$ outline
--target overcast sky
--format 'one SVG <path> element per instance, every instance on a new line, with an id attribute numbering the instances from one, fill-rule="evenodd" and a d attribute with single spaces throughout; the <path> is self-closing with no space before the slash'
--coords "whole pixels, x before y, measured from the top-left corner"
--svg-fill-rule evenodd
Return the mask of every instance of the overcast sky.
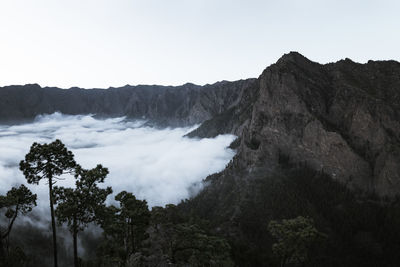
<path id="1" fill-rule="evenodd" d="M 400 61 L 400 1 L 370 0 L 302 0 L 296 1 L 246 0 L 43 0 L 0 0 L 0 85 L 38 83 L 43 86 L 55 86 L 66 88 L 77 86 L 86 88 L 146 84 L 178 85 L 188 82 L 200 84 L 211 83 L 221 80 L 234 80 L 258 76 L 264 68 L 273 63 L 282 55 L 290 51 L 298 51 L 312 60 L 323 63 L 335 61 L 347 57 L 359 62 L 365 62 L 369 59 L 394 59 Z"/>

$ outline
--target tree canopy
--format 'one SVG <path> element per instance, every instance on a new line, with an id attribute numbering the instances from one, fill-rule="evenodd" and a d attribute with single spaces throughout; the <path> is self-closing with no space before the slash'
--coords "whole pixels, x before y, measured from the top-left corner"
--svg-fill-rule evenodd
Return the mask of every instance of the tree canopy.
<path id="1" fill-rule="evenodd" d="M 0 196 L 0 210 L 4 210 L 4 215 L 7 219 L 8 222 L 5 229 L 0 229 L 0 256 L 5 256 L 4 245 L 4 240 L 6 240 L 7 254 L 9 245 L 8 242 L 8 238 L 12 230 L 15 221 L 19 214 L 25 215 L 32 211 L 33 207 L 37 205 L 36 201 L 37 199 L 37 195 L 32 193 L 25 185 L 20 185 L 18 188 L 14 187 L 7 192 L 5 196 Z"/>
<path id="2" fill-rule="evenodd" d="M 104 230 L 104 236 L 106 241 L 103 244 L 103 252 L 107 252 L 109 258 L 119 258 L 125 263 L 131 255 L 138 251 L 141 247 L 143 242 L 148 236 L 146 233 L 150 220 L 150 212 L 148 208 L 146 200 L 139 200 L 131 193 L 123 191 L 115 196 L 115 200 L 119 202 L 119 207 L 111 206 L 107 207 L 103 212 L 103 219 L 101 224 Z"/>
<path id="3" fill-rule="evenodd" d="M 20 162 L 20 168 L 26 178 L 28 183 L 33 184 L 38 184 L 41 179 L 46 179 L 50 180 L 55 179 L 66 173 L 71 173 L 76 166 L 73 153 L 67 149 L 63 143 L 58 139 L 51 143 L 45 144 L 33 143 L 28 153 L 26 154 L 25 159 Z"/>
<path id="4" fill-rule="evenodd" d="M 277 241 L 272 247 L 272 252 L 281 259 L 281 266 L 285 266 L 288 263 L 296 264 L 305 262 L 307 260 L 310 247 L 313 245 L 325 235 L 320 233 L 315 227 L 312 219 L 307 218 L 300 216 L 293 219 L 285 219 L 280 222 L 274 220 L 270 222 L 268 227 L 271 234 Z"/>
<path id="5" fill-rule="evenodd" d="M 49 188 L 49 199 L 53 238 L 54 267 L 58 267 L 57 252 L 57 244 L 56 225 L 54 213 L 53 186 L 62 175 L 68 173 L 72 174 L 76 166 L 76 163 L 74 159 L 74 155 L 65 146 L 59 139 L 57 139 L 51 143 L 45 144 L 33 143 L 28 153 L 26 154 L 25 159 L 20 162 L 20 169 L 23 173 L 28 183 L 33 184 L 39 184 L 40 180 L 45 179 L 47 180 Z"/>
<path id="6" fill-rule="evenodd" d="M 102 167 L 102 165 L 98 165 L 94 168 L 89 170 L 84 169 L 79 166 L 76 167 L 75 173 L 76 183 L 76 188 L 54 187 L 53 193 L 55 201 L 58 205 L 55 211 L 59 224 L 67 223 L 69 229 L 73 236 L 74 252 L 74 263 L 76 267 L 78 266 L 77 237 L 79 231 L 83 231 L 88 224 L 96 221 L 97 219 L 96 213 L 105 207 L 105 201 L 108 195 L 112 193 L 111 186 L 104 189 L 98 187 L 98 183 L 103 183 L 108 173 L 109 173 L 107 168 Z"/>

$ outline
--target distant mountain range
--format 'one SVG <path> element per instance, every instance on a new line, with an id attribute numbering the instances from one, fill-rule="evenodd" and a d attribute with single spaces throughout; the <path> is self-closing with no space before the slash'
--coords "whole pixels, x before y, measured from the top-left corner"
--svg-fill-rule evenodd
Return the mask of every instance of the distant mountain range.
<path id="1" fill-rule="evenodd" d="M 126 86 L 117 88 L 101 89 L 87 89 L 75 88 L 65 89 L 45 87 L 43 88 L 36 84 L 30 84 L 22 86 L 8 86 L 0 88 L 0 122 L 11 123 L 29 121 L 39 114 L 52 113 L 58 111 L 67 114 L 94 114 L 105 117 L 126 116 L 132 118 L 145 118 L 161 126 L 184 126 L 198 124 L 219 114 L 238 103 L 241 91 L 256 79 L 250 79 L 233 82 L 222 81 L 211 85 L 200 86 L 189 83 L 181 86 L 164 86 L 150 85 Z"/>

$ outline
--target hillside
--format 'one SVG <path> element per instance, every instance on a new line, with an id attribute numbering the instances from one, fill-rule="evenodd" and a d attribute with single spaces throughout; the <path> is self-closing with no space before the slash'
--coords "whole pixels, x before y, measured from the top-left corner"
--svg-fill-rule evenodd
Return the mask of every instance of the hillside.
<path id="1" fill-rule="evenodd" d="M 291 164 L 305 163 L 316 171 L 321 171 L 352 188 L 384 195 L 392 196 L 400 192 L 400 97 L 400 63 L 394 61 L 370 62 L 363 64 L 355 63 L 348 59 L 331 64 L 323 65 L 311 61 L 297 53 L 293 52 L 284 56 L 276 63 L 266 69 L 253 86 L 247 88 L 242 99 L 237 106 L 206 122 L 188 136 L 214 136 L 221 133 L 233 133 L 239 136 L 240 143 L 237 156 L 233 163 L 245 169 L 260 165 L 272 166 L 278 163 L 280 157 L 287 157 Z"/>
<path id="2" fill-rule="evenodd" d="M 205 188 L 195 197 L 178 205 L 180 219 L 204 225 L 214 234 L 227 239 L 231 248 L 231 256 L 237 266 L 273 266 L 278 263 L 270 251 L 274 240 L 268 231 L 268 222 L 300 216 L 312 218 L 318 229 L 327 236 L 324 244 L 311 250 L 312 254 L 307 266 L 398 266 L 400 243 L 400 125 L 400 63 L 395 61 L 370 61 L 363 65 L 347 59 L 325 65 L 313 62 L 296 52 L 292 52 L 283 56 L 274 64 L 266 68 L 258 78 L 200 86 L 189 84 L 176 87 L 152 86 L 128 86 L 119 88 L 83 90 L 78 88 L 66 89 L 41 87 L 37 85 L 11 86 L 0 88 L 0 121 L 7 123 L 15 123 L 33 119 L 38 114 L 58 111 L 68 114 L 95 114 L 106 117 L 125 116 L 132 118 L 144 118 L 161 127 L 184 126 L 203 123 L 187 137 L 212 137 L 229 132 L 239 137 L 230 146 L 238 152 L 226 169 L 205 179 Z M 165 241 L 161 236 L 154 236 L 147 240 L 150 251 Z"/>
<path id="3" fill-rule="evenodd" d="M 304 216 L 313 218 L 319 229 L 328 234 L 329 238 L 325 245 L 315 249 L 307 266 L 396 266 L 400 259 L 395 251 L 400 248 L 398 223 L 400 218 L 398 212 L 399 204 L 397 196 L 400 191 L 400 63 L 392 61 L 372 62 L 358 64 L 348 59 L 324 65 L 313 62 L 293 51 L 265 70 L 254 84 L 246 89 L 240 102 L 235 107 L 206 122 L 188 136 L 208 137 L 223 133 L 234 133 L 239 137 L 231 146 L 237 148 L 237 154 L 225 170 L 206 179 L 208 185 L 197 197 L 182 204 L 183 213 L 192 214 L 210 221 L 215 232 L 226 237 L 232 243 L 235 262 L 238 266 L 268 266 L 276 264 L 270 250 L 273 240 L 267 229 L 270 221 Z"/>

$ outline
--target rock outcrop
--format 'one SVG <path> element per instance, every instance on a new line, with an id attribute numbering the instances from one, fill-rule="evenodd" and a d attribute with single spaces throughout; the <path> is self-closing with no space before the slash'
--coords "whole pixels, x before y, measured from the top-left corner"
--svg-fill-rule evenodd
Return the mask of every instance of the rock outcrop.
<path id="1" fill-rule="evenodd" d="M 184 214 L 194 214 L 200 218 L 209 220 L 215 232 L 227 238 L 232 246 L 232 255 L 237 266 L 279 266 L 272 260 L 270 248 L 274 241 L 267 229 L 269 221 L 303 216 L 313 218 L 324 232 L 328 234 L 330 242 L 323 252 L 315 252 L 314 256 L 324 254 L 325 259 L 314 257 L 311 266 L 395 266 L 399 259 L 386 252 L 398 246 L 389 240 L 397 228 L 395 220 L 398 207 L 396 197 L 400 192 L 400 63 L 393 61 L 383 61 L 358 64 L 347 59 L 335 63 L 323 65 L 311 61 L 299 54 L 293 52 L 283 56 L 277 63 L 266 68 L 255 83 L 245 88 L 239 103 L 233 107 L 205 122 L 188 136 L 211 137 L 223 133 L 233 133 L 239 138 L 230 145 L 238 151 L 224 171 L 207 177 L 206 186 L 197 196 L 180 205 Z"/>
<path id="2" fill-rule="evenodd" d="M 258 79 L 256 85 L 247 87 L 241 100 L 234 109 L 229 110 L 206 122 L 188 136 L 214 136 L 221 133 L 233 133 L 239 136 L 240 144 L 234 163 L 244 169 L 250 169 L 255 166 L 265 165 L 272 166 L 278 164 L 280 156 L 288 157 L 291 164 L 304 163 L 316 170 L 324 172 L 352 188 L 356 188 L 381 195 L 394 195 L 400 193 L 400 63 L 392 61 L 369 62 L 365 64 L 355 63 L 348 59 L 334 63 L 323 65 L 311 61 L 297 53 L 293 52 L 286 55 L 265 70 Z"/>

